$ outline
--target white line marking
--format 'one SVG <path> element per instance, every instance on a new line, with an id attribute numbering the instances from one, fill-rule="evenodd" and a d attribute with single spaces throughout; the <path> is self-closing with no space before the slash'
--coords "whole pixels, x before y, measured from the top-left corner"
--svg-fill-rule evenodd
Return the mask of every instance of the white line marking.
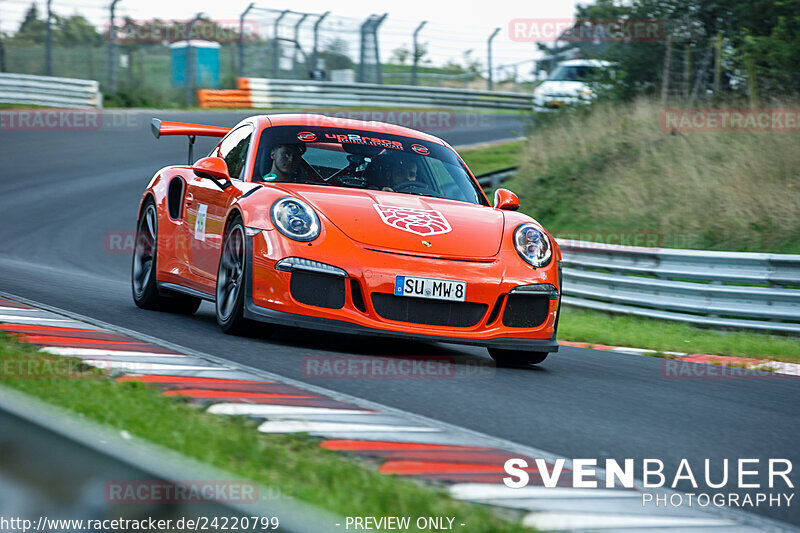
<path id="1" fill-rule="evenodd" d="M 191 356 L 178 354 L 164 354 L 152 352 L 122 351 L 101 349 L 59 347 L 49 346 L 39 349 L 40 352 L 48 353 L 53 355 L 78 357 L 83 356 L 100 356 L 151 357 L 155 357 L 172 358 L 176 357 L 183 358 L 190 358 L 195 359 Z"/>
<path id="2" fill-rule="evenodd" d="M 93 360 L 89 359 L 82 361 L 86 364 L 107 370 L 122 370 L 144 374 L 168 370 L 174 370 L 176 371 L 187 370 L 229 371 L 230 370 L 218 367 L 204 366 L 169 364 L 141 362 L 123 362 L 104 360 Z"/>
<path id="3" fill-rule="evenodd" d="M 0 314 L 0 322 L 25 324 L 40 325 L 56 325 L 60 326 L 66 323 L 78 323 L 68 319 L 42 318 L 27 316 Z"/>
<path id="4" fill-rule="evenodd" d="M 523 520 L 524 525 L 544 530 L 552 531 L 582 529 L 609 529 L 641 527 L 692 527 L 731 526 L 736 524 L 732 521 L 710 518 L 673 517 L 627 515 L 616 514 L 586 513 L 538 512 L 527 514 Z"/>
<path id="5" fill-rule="evenodd" d="M 268 421 L 261 424 L 258 429 L 260 432 L 269 433 L 286 433 L 307 432 L 312 433 L 344 432 L 361 433 L 384 432 L 438 432 L 438 429 L 426 427 L 402 426 L 371 424 L 325 422 L 306 421 L 297 420 L 283 420 L 279 421 Z"/>
<path id="6" fill-rule="evenodd" d="M 774 361 L 765 361 L 767 362 L 752 365 L 751 368 L 759 370 L 770 370 L 776 373 L 790 375 L 800 376 L 800 364 Z"/>
<path id="7" fill-rule="evenodd" d="M 223 415 L 241 415 L 258 416 L 281 415 L 326 415 L 353 414 L 357 415 L 364 414 L 376 414 L 370 411 L 365 411 L 349 409 L 322 408 L 301 406 L 279 405 L 247 404 L 235 403 L 221 403 L 210 406 L 207 410 L 209 413 Z"/>
<path id="8" fill-rule="evenodd" d="M 568 487 L 559 487 L 549 488 L 538 486 L 529 486 L 517 489 L 510 488 L 500 484 L 478 483 L 462 483 L 452 485 L 449 489 L 451 495 L 454 499 L 465 500 L 508 499 L 522 499 L 527 498 L 550 499 L 599 498 L 640 498 L 641 494 L 632 490 L 595 489 L 580 489 Z"/>
<path id="9" fill-rule="evenodd" d="M 637 348 L 623 347 L 617 347 L 612 349 L 609 351 L 616 352 L 639 354 L 655 353 L 657 350 Z"/>

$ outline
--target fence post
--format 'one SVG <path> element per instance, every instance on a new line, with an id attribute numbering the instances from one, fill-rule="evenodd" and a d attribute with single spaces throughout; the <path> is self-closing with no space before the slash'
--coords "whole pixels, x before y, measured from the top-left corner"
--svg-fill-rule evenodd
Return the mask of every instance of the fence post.
<path id="1" fill-rule="evenodd" d="M 422 28 L 426 25 L 427 21 L 422 21 L 418 26 L 413 33 L 413 53 L 412 62 L 413 60 L 412 68 L 411 85 L 417 85 L 417 74 L 419 55 L 418 39 L 418 35 Z"/>
<path id="2" fill-rule="evenodd" d="M 714 78 L 713 83 L 714 99 L 718 100 L 721 87 L 721 74 L 722 68 L 721 64 L 722 56 L 722 34 L 717 34 L 714 44 L 715 50 Z"/>
<path id="3" fill-rule="evenodd" d="M 493 90 L 493 83 L 492 60 L 492 42 L 495 37 L 499 32 L 501 28 L 497 27 L 490 36 L 487 42 L 487 57 L 488 79 L 488 90 Z"/>
<path id="4" fill-rule="evenodd" d="M 273 78 L 278 78 L 280 73 L 280 53 L 279 30 L 280 23 L 284 16 L 291 12 L 290 10 L 284 10 L 276 19 L 274 23 L 274 32 L 272 45 L 273 51 Z"/>
<path id="5" fill-rule="evenodd" d="M 747 73 L 748 94 L 751 108 L 759 108 L 759 102 L 757 84 L 757 78 L 755 70 L 755 66 L 752 57 L 748 53 L 745 57 L 745 65 Z"/>
<path id="6" fill-rule="evenodd" d="M 187 107 L 191 107 L 194 102 L 194 97 L 193 93 L 194 85 L 194 64 L 192 56 L 191 36 L 194 24 L 200 19 L 203 14 L 202 12 L 196 15 L 189 23 L 187 30 L 187 35 L 185 57 L 186 62 L 185 66 L 186 90 L 185 94 Z"/>
<path id="7" fill-rule="evenodd" d="M 299 79 L 297 71 L 297 53 L 299 49 L 302 54 L 307 64 L 307 57 L 300 47 L 299 40 L 299 29 L 301 25 L 309 15 L 307 13 L 303 13 L 301 17 L 295 25 L 294 28 L 294 51 L 292 59 L 292 72 L 295 79 Z"/>
<path id="8" fill-rule="evenodd" d="M 686 44 L 684 51 L 684 100 L 688 100 L 690 91 L 691 81 L 691 48 L 689 44 Z"/>
<path id="9" fill-rule="evenodd" d="M 45 74 L 48 76 L 52 76 L 52 0 L 47 0 L 46 38 L 45 43 Z"/>
<path id="10" fill-rule="evenodd" d="M 108 84 L 109 92 L 112 93 L 116 92 L 117 87 L 116 74 L 116 34 L 114 16 L 115 18 L 115 7 L 120 0 L 113 0 L 110 7 L 109 35 L 108 66 Z"/>
<path id="11" fill-rule="evenodd" d="M 244 77 L 245 54 L 244 33 L 244 20 L 250 10 L 254 7 L 255 3 L 250 3 L 244 12 L 240 16 L 239 22 L 240 22 L 239 28 L 238 51 L 238 58 L 239 62 L 238 69 L 239 77 Z"/>
<path id="12" fill-rule="evenodd" d="M 326 12 L 319 16 L 316 22 L 315 22 L 313 31 L 314 35 L 313 42 L 312 63 L 310 67 L 312 71 L 318 70 L 318 47 L 319 27 L 322 22 L 330 13 L 330 11 L 326 11 Z"/>
<path id="13" fill-rule="evenodd" d="M 662 105 L 666 105 L 668 100 L 671 71 L 672 45 L 672 34 L 670 33 L 667 37 L 664 62 L 663 65 L 662 81 L 661 100 Z"/>
<path id="14" fill-rule="evenodd" d="M 379 56 L 379 51 L 377 33 L 378 29 L 389 13 L 384 13 L 382 16 L 370 15 L 366 21 L 360 26 L 360 50 L 358 80 L 359 82 L 382 83 L 382 71 Z M 367 71 L 367 65 L 373 66 L 375 71 L 368 73 Z"/>

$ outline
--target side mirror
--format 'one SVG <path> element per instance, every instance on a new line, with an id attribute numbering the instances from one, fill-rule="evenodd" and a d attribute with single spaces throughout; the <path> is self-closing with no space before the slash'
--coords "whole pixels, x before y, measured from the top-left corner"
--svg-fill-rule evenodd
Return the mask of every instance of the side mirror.
<path id="1" fill-rule="evenodd" d="M 192 165 L 192 170 L 198 177 L 205 178 L 212 180 L 222 191 L 231 185 L 229 173 L 225 160 L 219 157 L 206 157 L 199 160 Z"/>
<path id="2" fill-rule="evenodd" d="M 501 188 L 495 191 L 494 198 L 494 208 L 504 210 L 514 211 L 520 208 L 520 201 L 516 194 L 507 189 Z"/>

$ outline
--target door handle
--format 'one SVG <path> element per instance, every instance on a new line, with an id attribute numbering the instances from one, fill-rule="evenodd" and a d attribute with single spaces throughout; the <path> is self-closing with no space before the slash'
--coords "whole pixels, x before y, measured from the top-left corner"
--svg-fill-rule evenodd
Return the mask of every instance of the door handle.
<path id="1" fill-rule="evenodd" d="M 187 205 L 191 205 L 192 204 L 194 199 L 192 194 L 191 193 L 187 193 L 185 199 Z"/>

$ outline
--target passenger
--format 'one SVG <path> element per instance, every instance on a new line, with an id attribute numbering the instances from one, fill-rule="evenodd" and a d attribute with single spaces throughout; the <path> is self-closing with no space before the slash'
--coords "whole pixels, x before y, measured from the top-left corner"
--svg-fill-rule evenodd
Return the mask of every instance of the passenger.
<path id="1" fill-rule="evenodd" d="M 381 190 L 394 192 L 396 187 L 403 183 L 411 181 L 416 181 L 418 170 L 417 162 L 411 156 L 405 155 L 396 155 L 392 154 L 384 165 L 387 175 L 387 184 Z"/>

